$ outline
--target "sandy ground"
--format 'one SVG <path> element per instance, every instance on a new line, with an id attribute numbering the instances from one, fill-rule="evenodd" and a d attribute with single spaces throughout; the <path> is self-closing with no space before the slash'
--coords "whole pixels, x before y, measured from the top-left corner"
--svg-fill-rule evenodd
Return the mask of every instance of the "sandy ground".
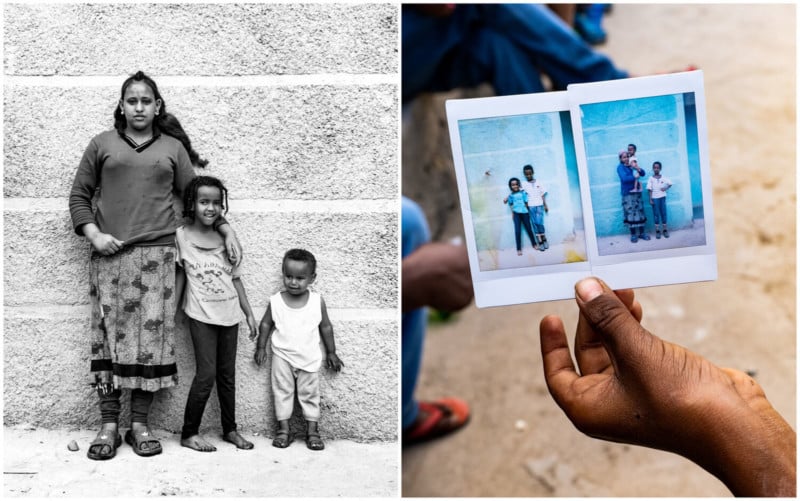
<path id="1" fill-rule="evenodd" d="M 204 435 L 218 450 L 213 453 L 201 453 L 179 446 L 179 435 L 155 431 L 165 450 L 161 455 L 141 459 L 126 443 L 119 447 L 116 458 L 106 461 L 91 461 L 86 456 L 86 449 L 96 433 L 90 430 L 39 430 L 17 426 L 4 428 L 3 497 L 115 497 L 136 498 L 156 496 L 207 497 L 392 497 L 398 496 L 398 447 L 396 443 L 377 443 L 365 444 L 342 440 L 326 441 L 326 449 L 322 451 L 309 451 L 303 442 L 294 441 L 287 450 L 274 448 L 267 437 L 244 435 L 256 445 L 252 450 L 242 451 L 212 435 Z M 67 449 L 71 440 L 78 442 L 80 450 L 73 452 Z"/>
<path id="2" fill-rule="evenodd" d="M 618 4 L 604 22 L 610 38 L 601 49 L 634 74 L 644 75 L 696 65 L 704 70 L 719 278 L 714 282 L 647 288 L 636 291 L 644 309 L 644 326 L 664 337 L 702 354 L 719 365 L 753 371 L 777 410 L 796 427 L 795 220 L 796 216 L 795 81 L 795 5 L 648 5 Z M 471 424 L 451 437 L 403 451 L 402 491 L 406 496 L 731 496 L 722 483 L 685 459 L 672 454 L 591 439 L 576 431 L 550 397 L 543 381 L 537 323 L 547 313 L 559 314 L 572 329 L 577 317 L 574 301 L 560 301 L 480 310 L 471 305 L 448 323 L 430 328 L 417 396 L 425 399 L 454 394 L 467 400 L 474 410 Z M 422 202 L 436 238 L 446 240 L 463 235 L 443 114 L 429 112 L 451 95 L 429 97 L 404 110 L 403 192 Z"/>

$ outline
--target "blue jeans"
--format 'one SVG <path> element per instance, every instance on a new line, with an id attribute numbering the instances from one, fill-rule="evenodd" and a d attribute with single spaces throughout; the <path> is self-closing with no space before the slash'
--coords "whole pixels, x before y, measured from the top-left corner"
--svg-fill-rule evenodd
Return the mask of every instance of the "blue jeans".
<path id="1" fill-rule="evenodd" d="M 659 198 L 653 198 L 654 205 L 652 206 L 654 218 L 654 224 L 662 223 L 666 225 L 667 221 L 666 202 L 666 197 Z"/>
<path id="2" fill-rule="evenodd" d="M 534 233 L 539 234 L 544 234 L 545 230 L 543 222 L 544 222 L 544 205 L 529 207 L 530 217 L 533 228 Z"/>
<path id="3" fill-rule="evenodd" d="M 544 90 L 540 73 L 546 74 L 557 89 L 565 89 L 567 84 L 626 78 L 628 73 L 615 67 L 609 58 L 591 48 L 565 23 L 544 4 L 458 4 L 450 16 L 434 17 L 421 13 L 411 5 L 403 5 L 402 12 L 402 97 L 404 102 L 423 92 L 447 91 L 459 87 L 472 87 L 487 82 L 492 84 L 497 95 L 507 95 L 540 92 Z"/>
<path id="4" fill-rule="evenodd" d="M 402 362 L 402 427 L 406 430 L 415 420 L 418 413 L 418 402 L 413 398 L 418 378 L 421 364 L 422 352 L 427 321 L 427 308 L 419 308 L 402 314 L 402 348 L 401 352 Z M 424 214 L 419 206 L 409 199 L 403 197 L 402 202 L 401 228 L 402 240 L 402 257 L 405 257 L 430 240 L 429 230 Z"/>
<path id="5" fill-rule="evenodd" d="M 533 234 L 529 213 L 522 213 L 512 212 L 515 232 L 515 242 L 517 251 L 521 251 L 521 226 L 524 226 L 525 230 L 529 237 L 532 245 L 536 245 L 536 241 Z"/>

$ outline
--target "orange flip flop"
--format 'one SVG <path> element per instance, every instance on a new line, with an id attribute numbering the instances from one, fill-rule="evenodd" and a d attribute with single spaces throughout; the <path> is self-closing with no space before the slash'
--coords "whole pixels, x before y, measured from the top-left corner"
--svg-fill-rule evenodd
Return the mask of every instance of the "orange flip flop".
<path id="1" fill-rule="evenodd" d="M 461 428 L 467 424 L 470 418 L 470 412 L 468 404 L 462 400 L 454 397 L 447 397 L 435 401 L 419 402 L 419 415 L 415 424 L 407 430 L 403 430 L 403 445 L 410 445 L 427 441 L 449 434 Z"/>

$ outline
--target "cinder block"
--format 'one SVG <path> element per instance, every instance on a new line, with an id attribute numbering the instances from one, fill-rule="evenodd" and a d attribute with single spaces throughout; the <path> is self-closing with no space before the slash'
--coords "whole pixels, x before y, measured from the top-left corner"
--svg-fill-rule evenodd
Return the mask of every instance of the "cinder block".
<path id="1" fill-rule="evenodd" d="M 330 308 L 395 308 L 397 304 L 397 267 L 398 217 L 396 213 L 337 214 L 271 213 L 230 213 L 229 220 L 236 230 L 245 252 L 245 259 L 242 266 L 243 280 L 252 306 L 266 306 L 268 296 L 279 290 L 282 255 L 292 247 L 302 247 L 314 253 L 318 261 L 318 278 L 313 287 L 322 294 Z M 88 276 L 89 246 L 85 239 L 74 234 L 67 211 L 43 212 L 5 212 L 4 231 L 5 273 L 4 281 L 5 305 L 44 304 L 88 304 Z"/>
<path id="2" fill-rule="evenodd" d="M 137 4 L 7 4 L 4 9 L 5 73 L 11 75 L 74 75 L 125 74 L 131 71 L 131 64 L 158 74 L 183 75 L 231 75 L 361 73 L 398 73 L 397 33 L 398 25 L 397 6 L 392 4 L 261 4 L 257 3 Z"/>
<path id="3" fill-rule="evenodd" d="M 74 312 L 47 316 L 25 313 L 8 306 L 5 310 L 5 332 L 15 334 L 4 338 L 4 423 L 10 425 L 24 422 L 43 427 L 92 427 L 100 425 L 96 393 L 90 386 L 89 307 L 78 307 Z M 323 437 L 365 441 L 397 439 L 397 389 L 398 383 L 397 322 L 392 320 L 350 321 L 333 322 L 338 353 L 346 365 L 342 372 L 338 374 L 325 370 L 321 373 L 322 409 L 320 424 Z M 237 356 L 237 422 L 243 431 L 273 433 L 275 422 L 269 383 L 269 363 L 259 368 L 253 361 L 254 343 L 248 339 L 246 330 L 241 328 Z M 194 354 L 188 332 L 180 327 L 176 334 L 176 350 L 180 382 L 178 386 L 157 392 L 150 418 L 152 426 L 175 432 L 180 431 L 185 403 L 194 373 Z M 221 431 L 217 396 L 212 394 L 203 421 L 205 430 Z M 128 392 L 124 392 L 122 423 L 127 424 L 129 417 Z M 303 424 L 298 415 L 292 424 L 299 431 Z"/>
<path id="4" fill-rule="evenodd" d="M 205 172 L 222 178 L 233 198 L 326 200 L 395 198 L 398 192 L 397 155 L 398 132 L 397 127 L 397 90 L 395 85 L 356 86 L 324 86 L 253 87 L 190 87 L 160 88 L 168 109 L 180 119 L 197 152 L 211 162 Z M 119 88 L 82 88 L 5 86 L 4 111 L 5 141 L 4 162 L 4 193 L 6 197 L 67 197 L 85 147 L 96 134 L 113 128 L 112 114 L 119 97 Z M 75 101 L 82 105 L 65 107 L 62 103 Z"/>

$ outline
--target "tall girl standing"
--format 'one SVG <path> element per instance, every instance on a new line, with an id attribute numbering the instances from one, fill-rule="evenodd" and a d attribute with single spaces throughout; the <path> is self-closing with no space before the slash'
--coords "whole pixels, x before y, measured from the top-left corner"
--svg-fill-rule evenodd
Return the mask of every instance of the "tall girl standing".
<path id="1" fill-rule="evenodd" d="M 86 453 L 90 459 L 112 459 L 122 440 L 118 431 L 121 389 L 131 389 L 131 428 L 124 437 L 138 455 L 149 456 L 161 453 L 162 446 L 148 428 L 148 418 L 154 392 L 177 384 L 174 338 L 175 317 L 175 234 L 178 220 L 172 201 L 195 176 L 193 165 L 202 166 L 206 164 L 193 149 L 188 137 L 177 119 L 166 112 L 166 105 L 154 81 L 140 71 L 124 81 L 119 102 L 114 111 L 114 129 L 95 136 L 86 148 L 78 168 L 70 195 L 69 205 L 75 233 L 86 237 L 92 246 L 90 270 L 91 332 L 91 370 L 99 396 L 102 427 Z M 230 226 L 223 220 L 218 228 L 236 265 L 241 260 L 241 248 Z"/>

